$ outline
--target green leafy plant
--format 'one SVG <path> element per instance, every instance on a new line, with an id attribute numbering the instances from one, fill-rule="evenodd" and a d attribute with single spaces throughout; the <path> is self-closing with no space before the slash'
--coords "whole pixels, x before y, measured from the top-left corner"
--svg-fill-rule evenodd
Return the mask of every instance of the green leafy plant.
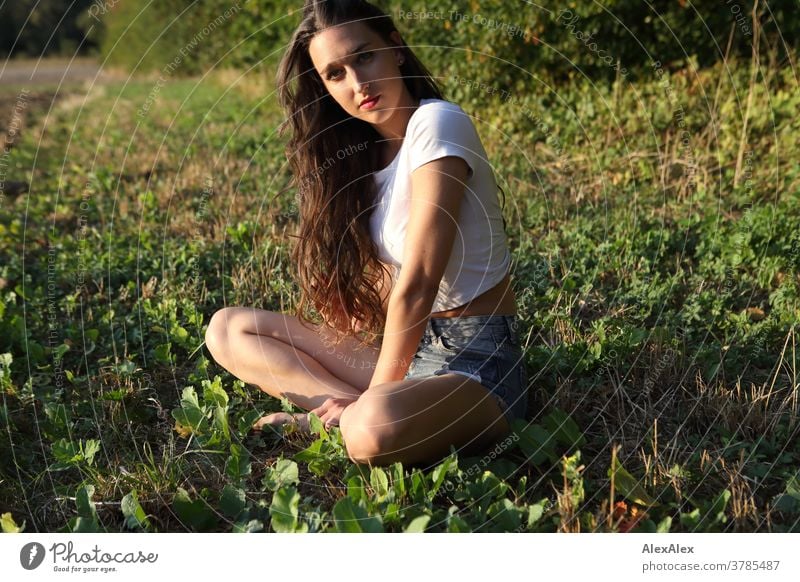
<path id="1" fill-rule="evenodd" d="M 216 448 L 229 446 L 231 438 L 230 429 L 228 421 L 228 396 L 222 386 L 222 382 L 220 376 L 215 376 L 213 381 L 204 380 L 202 384 L 203 388 L 203 403 L 201 404 L 193 387 L 185 388 L 182 395 L 180 408 L 172 411 L 172 415 L 176 422 L 176 429 L 180 434 L 193 436 L 205 448 Z"/>

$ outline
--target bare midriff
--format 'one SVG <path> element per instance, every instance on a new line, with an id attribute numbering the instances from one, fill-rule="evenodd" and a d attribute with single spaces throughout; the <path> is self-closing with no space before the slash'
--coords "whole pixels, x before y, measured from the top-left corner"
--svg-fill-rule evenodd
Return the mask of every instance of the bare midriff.
<path id="1" fill-rule="evenodd" d="M 510 283 L 510 274 L 507 275 L 496 285 L 470 301 L 466 304 L 453 309 L 431 313 L 431 317 L 447 317 L 481 315 L 516 315 L 516 303 L 514 291 Z"/>
<path id="2" fill-rule="evenodd" d="M 517 314 L 515 294 L 510 282 L 510 274 L 507 275 L 495 286 L 461 306 L 448 310 L 432 312 L 430 317 L 449 317 L 481 315 L 513 315 Z M 382 302 L 385 314 L 388 306 L 388 298 L 391 291 L 391 279 L 385 276 L 383 284 Z"/>

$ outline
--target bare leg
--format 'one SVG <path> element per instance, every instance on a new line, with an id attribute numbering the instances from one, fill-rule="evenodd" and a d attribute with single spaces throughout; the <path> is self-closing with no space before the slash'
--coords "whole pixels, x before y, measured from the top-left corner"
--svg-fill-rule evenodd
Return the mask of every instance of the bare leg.
<path id="1" fill-rule="evenodd" d="M 350 458 L 356 462 L 377 465 L 386 465 L 398 461 L 406 464 L 436 461 L 447 455 L 452 444 L 458 452 L 469 454 L 484 449 L 509 433 L 510 428 L 498 404 L 485 388 L 476 381 L 457 374 L 442 375 L 384 383 L 373 387 L 357 401 L 345 409 L 340 418 L 340 426 Z"/>
<path id="2" fill-rule="evenodd" d="M 356 351 L 357 341 L 350 337 L 335 347 L 328 344 L 323 332 L 302 327 L 295 317 L 249 308 L 226 308 L 216 313 L 210 322 L 206 337 L 207 345 L 216 361 L 244 381 L 258 386 L 264 391 L 277 398 L 284 396 L 298 406 L 307 410 L 316 408 L 329 398 L 353 397 L 355 401 L 340 416 L 340 426 L 349 456 L 354 462 L 376 464 L 428 462 L 446 455 L 451 445 L 462 452 L 480 450 L 508 433 L 509 427 L 498 405 L 484 387 L 474 380 L 454 374 L 384 383 L 367 391 L 380 350 L 373 346 Z M 271 420 L 284 422 L 288 416 L 278 412 Z M 269 416 L 258 423 L 272 424 Z"/>
<path id="3" fill-rule="evenodd" d="M 293 316 L 250 308 L 233 308 L 220 309 L 211 319 L 206 335 L 206 345 L 216 361 L 241 380 L 255 385 L 275 398 L 287 397 L 296 406 L 308 410 L 318 407 L 327 399 L 332 397 L 357 399 L 369 385 L 380 349 L 372 346 L 357 350 L 358 340 L 349 337 L 335 347 L 324 330 L 305 327 Z"/>

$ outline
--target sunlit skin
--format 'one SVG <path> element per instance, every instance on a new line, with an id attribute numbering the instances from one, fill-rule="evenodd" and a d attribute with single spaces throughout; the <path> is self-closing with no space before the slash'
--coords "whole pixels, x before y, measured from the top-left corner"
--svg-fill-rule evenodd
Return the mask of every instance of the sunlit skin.
<path id="1" fill-rule="evenodd" d="M 402 141 L 410 118 L 418 104 L 407 89 L 400 72 L 400 65 L 405 57 L 401 48 L 396 48 L 401 42 L 400 35 L 394 30 L 391 35 L 394 46 L 387 45 L 382 38 L 361 22 L 354 22 L 329 28 L 316 35 L 310 42 L 309 53 L 315 68 L 331 96 L 350 115 L 373 124 L 376 130 L 392 144 L 398 140 Z M 372 109 L 362 109 L 360 105 L 364 99 L 379 95 L 380 99 Z"/>
<path id="2" fill-rule="evenodd" d="M 213 314 L 205 339 L 213 358 L 236 376 L 277 398 L 289 398 L 295 405 L 316 414 L 328 426 L 340 426 L 349 457 L 355 462 L 377 464 L 424 462 L 443 457 L 453 446 L 464 452 L 480 450 L 504 437 L 510 429 L 497 403 L 477 381 L 455 374 L 403 380 L 428 317 L 449 312 L 430 313 L 436 289 L 447 262 L 457 225 L 446 217 L 458 215 L 468 168 L 464 159 L 451 156 L 430 161 L 411 174 L 412 208 L 405 244 L 404 267 L 383 304 L 388 317 L 382 345 L 359 348 L 357 339 L 348 337 L 332 350 L 329 333 L 321 327 L 304 328 L 295 316 L 252 308 L 228 307 Z M 382 166 L 388 165 L 402 145 L 410 117 L 419 103 L 414 100 L 401 77 L 400 65 L 405 56 L 398 32 L 391 33 L 391 45 L 360 21 L 324 29 L 310 41 L 309 52 L 315 71 L 335 101 L 349 114 L 372 124 L 385 139 Z M 507 279 L 451 314 L 480 314 L 516 313 L 516 306 Z M 253 427 L 257 429 L 294 422 L 307 429 L 307 414 L 273 413 L 262 418 Z M 373 109 L 361 109 L 362 100 L 381 95 Z"/>
<path id="3" fill-rule="evenodd" d="M 384 165 L 388 164 L 402 143 L 410 117 L 418 105 L 408 90 L 401 76 L 400 67 L 404 58 L 402 50 L 387 45 L 381 37 L 361 22 L 352 22 L 330 28 L 316 35 L 309 44 L 309 54 L 316 70 L 332 98 L 350 115 L 371 123 L 386 140 L 383 150 Z M 336 424 L 343 411 L 353 401 L 347 398 L 329 400 L 313 411 L 328 424 Z M 308 430 L 308 418 L 306 414 L 289 415 L 285 413 L 276 413 L 262 418 L 255 426 L 260 428 L 267 424 L 281 424 L 289 422 L 297 422 L 302 430 Z M 361 109 L 363 100 L 379 96 L 379 100 L 371 109 Z M 394 30 L 390 35 L 395 47 L 400 45 L 401 37 Z"/>

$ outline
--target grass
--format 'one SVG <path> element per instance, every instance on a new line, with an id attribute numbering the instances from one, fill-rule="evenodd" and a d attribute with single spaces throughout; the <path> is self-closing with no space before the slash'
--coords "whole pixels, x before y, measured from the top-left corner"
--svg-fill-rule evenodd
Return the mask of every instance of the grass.
<path id="1" fill-rule="evenodd" d="M 788 66 L 753 70 L 753 63 L 732 61 L 708 70 L 644 71 L 638 80 L 600 86 L 583 79 L 555 88 L 530 82 L 511 99 L 499 92 L 480 93 L 446 77 L 439 80 L 473 116 L 506 194 L 505 205 L 530 389 L 530 420 L 518 423 L 511 437 L 480 458 L 453 453 L 434 466 L 369 468 L 349 463 L 337 427 L 329 433 L 316 423 L 314 434 L 252 434 L 247 429 L 258 415 L 291 407 L 241 383 L 210 361 L 202 342 L 210 315 L 225 304 L 292 310 L 298 291 L 288 276 L 288 242 L 294 218 L 289 194 L 275 197 L 289 176 L 275 128 L 282 116 L 266 78 L 221 71 L 200 79 L 171 79 L 160 89 L 153 78 L 115 79 L 65 90 L 37 89 L 25 97 L 23 127 L 4 160 L 5 179 L 30 183 L 30 193 L 4 194 L 0 224 L 0 435 L 0 523 L 5 531 L 708 531 L 800 531 L 797 347 L 800 232 L 799 98 Z M 20 86 L 3 90 L 5 111 L 20 103 Z"/>

